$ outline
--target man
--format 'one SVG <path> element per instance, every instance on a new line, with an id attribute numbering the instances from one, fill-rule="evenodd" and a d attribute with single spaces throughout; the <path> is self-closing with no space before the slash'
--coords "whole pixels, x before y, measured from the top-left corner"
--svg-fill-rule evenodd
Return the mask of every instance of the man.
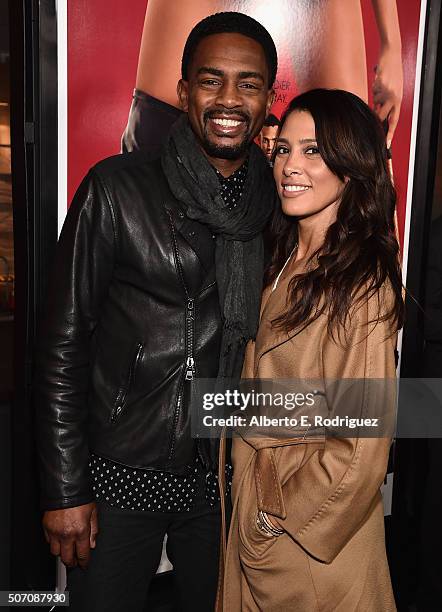
<path id="1" fill-rule="evenodd" d="M 239 375 L 245 343 L 257 332 L 263 259 L 261 232 L 273 207 L 274 187 L 268 164 L 253 139 L 257 136 L 272 102 L 277 63 L 276 51 L 269 33 L 254 20 L 239 13 L 221 13 L 204 19 L 192 30 L 184 49 L 178 93 L 184 114 L 173 127 L 161 159 L 151 161 L 142 151 L 114 157 L 97 164 L 83 181 L 73 201 L 61 235 L 41 348 L 38 374 L 37 431 L 42 470 L 43 527 L 52 552 L 71 568 L 67 575 L 72 609 L 94 611 L 142 610 L 150 581 L 158 565 L 166 533 L 168 557 L 172 560 L 181 609 L 206 612 L 213 608 L 218 574 L 219 508 L 213 486 L 217 460 L 217 444 L 193 440 L 190 433 L 189 396 L 191 379 L 198 377 L 226 377 Z"/>
<path id="2" fill-rule="evenodd" d="M 273 114 L 269 114 L 266 119 L 262 128 L 259 136 L 260 146 L 270 163 L 277 137 L 280 124 L 279 119 Z"/>

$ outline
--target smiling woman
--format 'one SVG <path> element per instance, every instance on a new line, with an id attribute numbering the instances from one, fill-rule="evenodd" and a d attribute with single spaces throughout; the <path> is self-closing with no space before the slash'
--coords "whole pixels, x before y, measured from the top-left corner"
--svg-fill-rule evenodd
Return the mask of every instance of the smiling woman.
<path id="1" fill-rule="evenodd" d="M 272 222 L 272 256 L 262 300 L 260 323 L 256 339 L 248 344 L 243 371 L 243 378 L 313 381 L 329 417 L 370 416 L 381 406 L 382 417 L 394 409 L 395 367 L 394 353 L 396 332 L 403 322 L 403 306 L 394 225 L 395 193 L 388 173 L 385 140 L 379 121 L 367 105 L 354 95 L 340 90 L 313 90 L 294 99 L 283 118 L 281 132 L 276 148 L 274 175 L 281 202 Z M 281 430 L 273 429 L 267 438 L 252 439 L 239 427 L 233 440 L 233 510 L 227 551 L 222 602 L 224 611 L 239 610 L 348 612 L 363 609 L 369 612 L 396 611 L 385 550 L 382 500 L 379 490 L 386 472 L 390 445 L 389 433 L 379 432 L 379 438 L 358 438 L 358 431 L 330 436 L 326 420 L 320 434 L 281 439 Z M 357 379 L 352 403 L 342 401 L 342 380 Z M 367 393 L 368 379 L 384 380 L 379 394 Z M 315 423 L 317 414 L 312 409 L 305 413 Z"/>
<path id="2" fill-rule="evenodd" d="M 322 158 L 316 141 L 314 120 L 310 113 L 303 111 L 298 111 L 290 114 L 286 120 L 281 134 L 277 141 L 274 169 L 274 175 L 281 202 L 282 209 L 285 214 L 305 219 L 310 217 L 310 223 L 323 224 L 323 230 L 318 235 L 318 240 L 335 219 L 340 199 L 345 183 L 329 169 Z"/>
<path id="3" fill-rule="evenodd" d="M 284 115 L 276 152 L 274 175 L 282 206 L 273 219 L 274 254 L 268 277 L 274 276 L 287 259 L 295 242 L 299 244 L 295 260 L 318 261 L 319 265 L 314 272 L 293 282 L 292 305 L 294 309 L 304 308 L 304 315 L 311 314 L 320 303 L 324 291 L 328 291 L 326 298 L 331 300 L 329 319 L 343 324 L 355 294 L 367 284 L 366 296 L 372 291 L 379 291 L 387 279 L 396 294 L 394 317 L 400 322 L 402 318 L 401 283 L 397 260 L 398 245 L 394 234 L 389 233 L 396 199 L 396 195 L 386 168 L 386 148 L 380 123 L 375 114 L 357 97 L 349 92 L 317 89 L 294 98 Z M 332 288 L 335 281 L 343 293 L 338 295 Z M 295 299 L 295 284 L 300 292 L 301 300 Z"/>

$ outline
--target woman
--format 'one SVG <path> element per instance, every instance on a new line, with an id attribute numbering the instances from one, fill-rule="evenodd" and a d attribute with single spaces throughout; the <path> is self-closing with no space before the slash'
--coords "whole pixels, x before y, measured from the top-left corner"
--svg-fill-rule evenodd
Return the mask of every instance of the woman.
<path id="1" fill-rule="evenodd" d="M 343 379 L 363 379 L 358 388 L 361 415 L 394 409 L 395 333 L 403 320 L 400 274 L 393 219 L 395 193 L 388 174 L 385 143 L 380 123 L 372 111 L 356 96 L 345 91 L 317 89 L 298 96 L 290 104 L 283 119 L 274 157 L 274 176 L 281 202 L 272 224 L 274 248 L 262 302 L 261 319 L 256 341 L 248 345 L 243 378 L 313 380 L 329 413 L 346 413 L 339 401 Z M 388 612 L 395 608 L 385 550 L 382 500 L 379 490 L 386 472 L 390 443 L 388 432 L 377 438 L 339 437 L 299 435 L 292 438 L 248 438 L 242 431 L 233 443 L 233 512 L 226 558 L 222 601 L 225 612 L 250 611 L 349 612 L 355 611 Z M 376 386 L 377 395 L 367 393 L 367 379 L 385 379 L 385 387 Z"/>
<path id="2" fill-rule="evenodd" d="M 360 0 L 275 0 L 271 4 L 266 0 L 187 0 L 183 2 L 165 2 L 161 0 L 148 0 L 136 77 L 134 97 L 122 144 L 124 150 L 145 149 L 153 153 L 158 152 L 166 138 L 170 126 L 179 115 L 176 85 L 181 76 L 180 67 L 182 51 L 188 34 L 195 24 L 210 14 L 222 11 L 238 11 L 248 14 L 258 20 L 270 31 L 278 49 L 281 69 L 278 79 L 292 80 L 286 73 L 288 65 L 293 64 L 297 91 L 301 92 L 317 87 L 341 88 L 354 93 L 368 101 L 368 85 L 364 28 Z M 401 41 L 396 0 L 372 0 L 380 42 L 379 54 L 372 87 L 375 107 L 381 120 L 387 119 L 389 125 L 387 141 L 391 141 L 398 121 L 403 92 Z"/>

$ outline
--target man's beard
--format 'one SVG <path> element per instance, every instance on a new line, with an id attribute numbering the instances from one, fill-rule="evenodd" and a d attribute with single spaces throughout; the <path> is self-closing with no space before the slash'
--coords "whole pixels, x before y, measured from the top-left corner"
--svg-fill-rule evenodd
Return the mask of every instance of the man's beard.
<path id="1" fill-rule="evenodd" d="M 243 156 L 247 151 L 250 145 L 249 141 L 247 137 L 244 138 L 242 142 L 234 146 L 220 146 L 212 143 L 206 136 L 203 141 L 203 148 L 205 152 L 209 157 L 221 159 L 231 160 L 235 160 Z"/>
<path id="2" fill-rule="evenodd" d="M 241 142 L 233 146 L 223 145 L 218 145 L 210 141 L 206 131 L 207 121 L 211 118 L 212 112 L 207 110 L 204 116 L 204 131 L 202 145 L 205 152 L 209 157 L 230 160 L 235 160 L 243 156 L 247 151 L 251 143 L 250 132 L 250 121 L 248 116 L 244 113 L 235 112 L 230 114 L 241 115 L 247 125 L 247 129 Z"/>

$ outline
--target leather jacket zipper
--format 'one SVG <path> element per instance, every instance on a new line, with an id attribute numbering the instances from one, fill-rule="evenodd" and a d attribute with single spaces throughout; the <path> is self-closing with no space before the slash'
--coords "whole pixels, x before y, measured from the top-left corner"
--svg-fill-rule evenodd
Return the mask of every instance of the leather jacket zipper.
<path id="1" fill-rule="evenodd" d="M 174 454 L 176 438 L 176 430 L 180 412 L 182 407 L 183 399 L 184 386 L 186 382 L 190 382 L 195 378 L 196 372 L 196 362 L 194 352 L 195 320 L 195 299 L 190 296 L 185 280 L 179 255 L 174 224 L 171 212 L 165 206 L 169 219 L 171 231 L 175 261 L 179 277 L 185 293 L 186 299 L 185 325 L 186 351 L 183 373 L 180 380 L 174 412 L 168 459 L 171 460 Z M 215 281 L 208 286 L 202 289 L 198 297 L 215 284 Z"/>
<path id="2" fill-rule="evenodd" d="M 166 206 L 166 210 L 169 217 L 176 265 L 179 277 L 185 293 L 186 297 L 185 328 L 186 354 L 183 373 L 180 380 L 173 418 L 173 428 L 171 434 L 171 438 L 168 459 L 171 460 L 174 454 L 176 438 L 176 429 L 183 401 L 183 395 L 184 385 L 186 381 L 193 381 L 196 370 L 194 354 L 194 312 L 195 302 L 194 298 L 190 297 L 188 289 L 185 282 L 182 268 L 179 256 L 178 248 L 173 220 L 171 213 Z"/>
<path id="3" fill-rule="evenodd" d="M 185 372 L 185 380 L 189 381 L 193 380 L 196 370 L 194 354 L 194 317 L 195 299 L 190 296 L 185 281 L 181 263 L 179 258 L 178 247 L 176 239 L 175 229 L 170 211 L 166 209 L 169 217 L 172 232 L 173 246 L 176 264 L 181 283 L 185 293 L 187 302 L 186 305 L 185 322 L 186 328 L 186 349 Z"/>
<path id="4" fill-rule="evenodd" d="M 128 393 L 130 389 L 133 382 L 134 375 L 144 347 L 144 343 L 138 343 L 136 349 L 135 353 L 130 365 L 128 372 L 126 383 L 120 390 L 118 394 L 116 402 L 110 418 L 111 423 L 114 423 L 121 414 L 125 406 Z"/>
<path id="5" fill-rule="evenodd" d="M 194 379 L 196 371 L 194 352 L 194 338 L 195 332 L 194 328 L 195 318 L 195 299 L 193 298 L 187 297 L 186 314 L 186 369 L 185 380 L 190 381 Z M 216 283 L 214 282 L 202 290 L 198 295 L 198 297 Z"/>
<path id="6" fill-rule="evenodd" d="M 173 456 L 175 447 L 175 433 L 179 415 L 182 407 L 184 384 L 193 380 L 196 372 L 194 354 L 194 325 L 195 317 L 194 313 L 195 301 L 193 298 L 187 297 L 186 310 L 186 355 L 185 368 L 181 377 L 174 413 L 174 417 L 172 434 L 168 459 L 171 460 Z"/>
<path id="7" fill-rule="evenodd" d="M 195 372 L 195 363 L 193 351 L 194 343 L 194 299 L 189 297 L 187 300 L 186 311 L 186 368 L 185 381 L 193 380 Z"/>

